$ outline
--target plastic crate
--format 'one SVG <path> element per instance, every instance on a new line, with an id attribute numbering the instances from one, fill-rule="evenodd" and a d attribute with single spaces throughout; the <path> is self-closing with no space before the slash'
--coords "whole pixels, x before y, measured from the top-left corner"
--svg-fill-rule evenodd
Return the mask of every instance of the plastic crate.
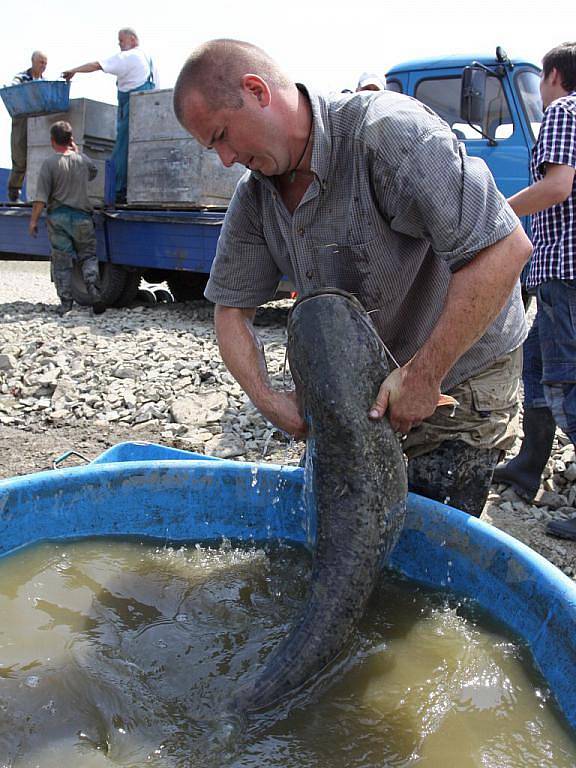
<path id="1" fill-rule="evenodd" d="M 0 95 L 11 117 L 32 116 L 69 111 L 69 100 L 70 84 L 64 81 L 53 81 L 35 80 L 15 85 L 0 88 Z"/>

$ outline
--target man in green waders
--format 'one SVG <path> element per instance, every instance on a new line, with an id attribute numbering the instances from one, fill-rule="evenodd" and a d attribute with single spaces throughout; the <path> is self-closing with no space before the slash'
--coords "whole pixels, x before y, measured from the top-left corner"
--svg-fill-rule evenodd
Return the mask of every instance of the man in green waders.
<path id="1" fill-rule="evenodd" d="M 112 159 L 115 165 L 115 194 L 117 203 L 126 203 L 129 126 L 130 93 L 155 89 L 158 84 L 157 72 L 151 57 L 145 53 L 139 45 L 138 36 L 133 28 L 124 28 L 118 31 L 118 42 L 121 52 L 106 59 L 87 63 L 64 71 L 62 75 L 68 82 L 77 73 L 86 73 L 100 70 L 117 76 L 118 99 L 117 130 L 116 142 Z"/>

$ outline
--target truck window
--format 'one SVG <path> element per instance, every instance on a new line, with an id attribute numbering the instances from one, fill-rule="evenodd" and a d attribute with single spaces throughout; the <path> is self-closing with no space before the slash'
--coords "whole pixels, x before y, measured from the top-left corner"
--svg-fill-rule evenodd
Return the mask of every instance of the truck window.
<path id="1" fill-rule="evenodd" d="M 518 71 L 515 77 L 515 82 L 526 116 L 534 141 L 538 138 L 541 123 L 543 114 L 541 97 L 539 88 L 540 80 L 540 76 L 538 72 L 533 70 Z"/>
<path id="2" fill-rule="evenodd" d="M 482 140 L 481 136 L 468 123 L 463 123 L 460 114 L 461 79 L 457 77 L 444 77 L 440 78 L 421 80 L 416 86 L 415 97 L 435 111 L 441 118 L 447 122 L 458 138 L 469 140 Z M 482 126 L 476 126 L 489 136 L 496 139 L 501 140 L 508 138 L 513 134 L 514 128 L 513 122 L 501 81 L 495 77 L 489 77 L 487 81 L 486 96 L 486 108 Z"/>
<path id="3" fill-rule="evenodd" d="M 402 85 L 400 81 L 395 79 L 387 79 L 386 89 L 392 91 L 399 93 L 403 93 Z"/>

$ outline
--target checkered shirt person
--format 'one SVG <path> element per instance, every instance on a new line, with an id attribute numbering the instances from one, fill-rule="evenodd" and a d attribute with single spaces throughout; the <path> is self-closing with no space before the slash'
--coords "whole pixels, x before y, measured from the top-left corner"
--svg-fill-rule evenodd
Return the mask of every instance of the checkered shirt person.
<path id="1" fill-rule="evenodd" d="M 526 284 L 527 289 L 532 289 L 545 282 L 552 280 L 568 280 L 576 278 L 576 176 L 575 176 L 571 195 L 563 202 L 536 213 L 532 217 L 532 238 L 535 245 Z M 541 181 L 545 175 L 545 164 L 549 163 L 569 166 L 576 169 L 576 91 L 552 102 L 546 110 L 537 142 L 532 151 L 531 171 L 533 182 Z"/>

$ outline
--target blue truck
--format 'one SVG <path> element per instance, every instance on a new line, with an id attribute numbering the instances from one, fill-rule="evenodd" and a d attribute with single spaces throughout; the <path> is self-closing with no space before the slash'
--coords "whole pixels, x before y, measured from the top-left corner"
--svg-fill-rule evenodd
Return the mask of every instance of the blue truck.
<path id="1" fill-rule="evenodd" d="M 490 168 L 502 193 L 507 197 L 528 184 L 530 152 L 537 136 L 542 116 L 542 109 L 539 91 L 540 69 L 528 61 L 510 58 L 499 46 L 495 54 L 473 57 L 455 56 L 410 61 L 393 67 L 387 74 L 387 89 L 407 94 L 425 103 L 444 119 L 470 155 L 482 157 Z M 111 306 L 124 306 L 133 300 L 142 277 L 153 283 L 166 280 L 176 301 L 201 298 L 214 255 L 225 209 L 194 210 L 102 206 L 95 213 L 103 292 L 106 303 Z M 36 241 L 28 236 L 29 205 L 0 205 L 0 258 L 48 258 L 49 248 L 45 228 Z M 89 303 L 79 272 L 75 277 L 74 296 L 79 303 Z"/>

